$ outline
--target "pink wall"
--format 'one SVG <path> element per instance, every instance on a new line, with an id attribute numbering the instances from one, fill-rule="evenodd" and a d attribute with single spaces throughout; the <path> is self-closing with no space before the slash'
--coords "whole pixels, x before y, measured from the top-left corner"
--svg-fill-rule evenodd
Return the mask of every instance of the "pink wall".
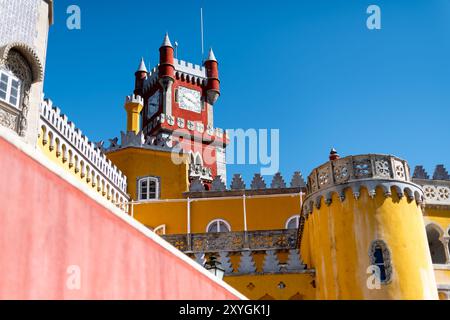
<path id="1" fill-rule="evenodd" d="M 220 284 L 212 280 L 187 262 L 141 232 L 23 152 L 0 137 L 0 299 L 237 299 L 235 295 Z M 70 276 L 67 272 L 68 267 L 73 265 L 79 266 L 81 273 L 81 289 L 70 291 L 66 284 Z"/>

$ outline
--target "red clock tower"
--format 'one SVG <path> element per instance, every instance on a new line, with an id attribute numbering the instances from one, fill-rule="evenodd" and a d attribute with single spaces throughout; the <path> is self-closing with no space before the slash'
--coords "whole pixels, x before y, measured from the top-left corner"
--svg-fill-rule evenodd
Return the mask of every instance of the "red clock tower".
<path id="1" fill-rule="evenodd" d="M 179 147 L 190 154 L 190 177 L 191 181 L 199 177 L 205 188 L 209 190 L 212 180 L 219 175 L 225 181 L 226 177 L 225 150 L 228 142 L 224 131 L 214 127 L 214 106 L 220 95 L 220 83 L 218 71 L 218 63 L 211 48 L 208 57 L 202 66 L 197 65 L 174 58 L 174 49 L 167 33 L 160 48 L 160 60 L 158 66 L 148 72 L 143 59 L 135 75 L 135 94 L 144 98 L 144 106 L 141 117 L 142 121 L 142 130 L 147 140 L 158 146 Z"/>

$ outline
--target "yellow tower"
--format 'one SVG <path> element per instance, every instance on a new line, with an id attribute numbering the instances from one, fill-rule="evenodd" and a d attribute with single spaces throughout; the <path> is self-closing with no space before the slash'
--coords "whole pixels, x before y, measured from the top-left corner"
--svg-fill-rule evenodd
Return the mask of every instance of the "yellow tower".
<path id="1" fill-rule="evenodd" d="M 308 193 L 303 207 L 300 230 L 300 238 L 302 255 L 309 268 L 317 270 L 315 282 L 318 299 L 438 299 L 435 279 L 427 241 L 421 206 L 423 193 L 420 187 L 411 182 L 408 163 L 393 156 L 381 155 L 364 155 L 341 158 L 335 154 L 329 162 L 315 169 L 308 178 Z"/>
<path id="2" fill-rule="evenodd" d="M 140 119 L 140 114 L 143 108 L 144 102 L 143 98 L 138 95 L 131 95 L 126 98 L 125 107 L 127 114 L 127 131 L 129 132 L 131 131 L 137 134 L 141 131 Z"/>

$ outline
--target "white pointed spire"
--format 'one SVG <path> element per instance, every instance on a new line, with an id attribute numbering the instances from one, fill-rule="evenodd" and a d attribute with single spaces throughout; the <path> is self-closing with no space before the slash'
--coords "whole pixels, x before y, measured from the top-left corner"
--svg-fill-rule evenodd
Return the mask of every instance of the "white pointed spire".
<path id="1" fill-rule="evenodd" d="M 217 61 L 212 48 L 211 47 L 209 51 L 208 58 L 207 57 L 206 61 L 214 61 L 218 62 Z"/>
<path id="2" fill-rule="evenodd" d="M 145 64 L 144 58 L 142 56 L 141 61 L 139 67 L 137 71 L 138 72 L 148 72 Z"/>
<path id="3" fill-rule="evenodd" d="M 169 38 L 168 32 L 167 34 L 166 32 L 164 39 L 163 43 L 162 43 L 161 47 L 173 47 Z"/>

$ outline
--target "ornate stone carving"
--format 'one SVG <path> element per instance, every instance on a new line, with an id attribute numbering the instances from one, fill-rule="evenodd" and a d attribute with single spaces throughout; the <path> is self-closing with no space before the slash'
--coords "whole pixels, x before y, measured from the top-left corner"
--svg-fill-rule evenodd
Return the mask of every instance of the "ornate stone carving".
<path id="1" fill-rule="evenodd" d="M 406 194 L 409 200 L 416 199 L 417 203 L 422 203 L 423 197 L 423 193 L 420 187 L 410 182 L 409 171 L 409 167 L 405 161 L 392 156 L 376 155 L 363 155 L 359 156 L 352 156 L 333 161 L 321 166 L 314 170 L 308 178 L 308 195 L 303 210 L 306 217 L 311 213 L 314 207 L 320 208 L 322 198 L 327 205 L 331 204 L 333 193 L 337 193 L 341 201 L 345 201 L 345 190 L 349 188 L 356 199 L 360 197 L 360 189 L 363 187 L 367 189 L 371 198 L 375 197 L 377 191 L 377 187 L 381 187 L 385 196 L 391 196 L 391 189 L 394 189 L 400 198 Z M 333 176 L 331 178 L 329 169 L 331 164 Z"/>
<path id="2" fill-rule="evenodd" d="M 237 252 L 248 249 L 255 251 L 262 250 L 291 250 L 297 248 L 297 242 L 298 232 L 295 228 L 290 230 L 279 230 L 261 231 L 239 232 L 213 233 L 182 235 L 167 235 L 163 236 L 164 239 L 182 251 L 189 252 L 199 252 L 206 253 L 226 251 L 227 252 Z"/>
<path id="3" fill-rule="evenodd" d="M 29 92 L 32 81 L 32 71 L 26 59 L 18 52 L 13 49 L 11 49 L 8 53 L 6 60 L 0 61 L 0 68 L 4 68 L 12 73 L 21 80 L 21 85 L 19 95 L 19 117 L 12 115 L 3 117 L 4 123 L 0 122 L 7 127 L 18 132 L 20 136 L 25 136 L 28 126 L 28 120 L 27 120 L 29 109 Z M 12 124 L 11 122 L 14 117 L 15 124 Z"/>
<path id="4" fill-rule="evenodd" d="M 389 178 L 391 177 L 390 162 L 388 158 L 386 158 L 382 157 L 375 160 L 375 165 L 376 175 L 379 177 L 385 178 Z"/>
<path id="5" fill-rule="evenodd" d="M 354 163 L 354 173 L 355 177 L 359 178 L 363 178 L 370 177 L 372 174 L 371 164 L 369 159 L 361 159 L 359 160 L 355 160 Z"/>
<path id="6" fill-rule="evenodd" d="M 1 125 L 15 131 L 17 130 L 17 116 L 14 115 L 8 112 L 1 109 L 0 110 L 0 125 Z"/>

